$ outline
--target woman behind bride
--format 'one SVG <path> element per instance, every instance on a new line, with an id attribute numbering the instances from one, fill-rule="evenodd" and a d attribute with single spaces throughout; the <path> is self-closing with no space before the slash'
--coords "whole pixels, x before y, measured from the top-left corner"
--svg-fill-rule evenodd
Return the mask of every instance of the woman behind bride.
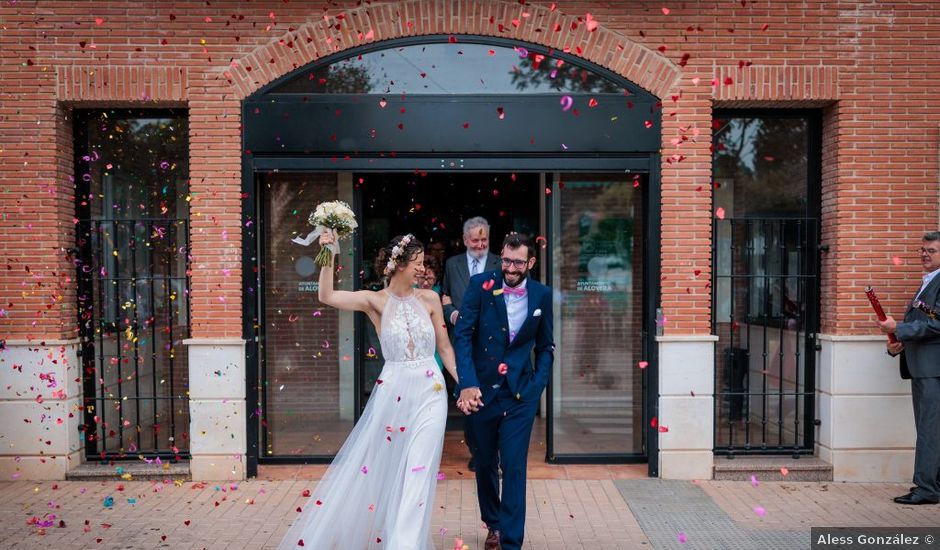
<path id="1" fill-rule="evenodd" d="M 434 357 L 436 347 L 447 371 L 456 379 L 455 356 L 446 331 L 440 299 L 433 291 L 413 288 L 417 279 L 423 275 L 424 250 L 422 244 L 411 234 L 395 237 L 379 254 L 379 265 L 384 267 L 385 288 L 380 291 L 363 290 L 354 292 L 334 290 L 333 268 L 321 268 L 319 280 L 319 301 L 341 310 L 365 312 L 376 327 L 385 363 L 363 413 L 278 548 L 351 549 L 433 549 L 429 530 L 443 444 L 447 411 L 447 399 L 444 379 Z M 320 236 L 320 246 L 334 242 L 334 236 L 328 234 Z"/>

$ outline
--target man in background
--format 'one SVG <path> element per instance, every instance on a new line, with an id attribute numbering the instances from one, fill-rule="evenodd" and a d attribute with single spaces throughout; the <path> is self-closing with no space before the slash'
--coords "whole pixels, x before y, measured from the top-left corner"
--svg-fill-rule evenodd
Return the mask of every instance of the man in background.
<path id="1" fill-rule="evenodd" d="M 501 268 L 500 257 L 489 252 L 490 225 L 485 218 L 477 216 L 466 220 L 463 226 L 463 241 L 467 250 L 450 258 L 446 262 L 441 290 L 444 315 L 452 343 L 454 340 L 454 327 L 459 316 L 459 310 L 471 276 L 487 271 L 497 270 Z M 470 446 L 466 419 L 465 418 L 464 438 L 469 450 Z M 470 471 L 475 471 L 472 454 L 467 466 Z"/>

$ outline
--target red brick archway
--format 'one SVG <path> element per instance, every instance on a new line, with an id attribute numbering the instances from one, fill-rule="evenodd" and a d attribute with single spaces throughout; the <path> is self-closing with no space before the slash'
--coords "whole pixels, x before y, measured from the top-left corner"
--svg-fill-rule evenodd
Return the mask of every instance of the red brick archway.
<path id="1" fill-rule="evenodd" d="M 404 2 L 390 2 L 352 9 L 333 16 L 308 22 L 231 63 L 223 75 L 236 90 L 236 97 L 243 99 L 261 87 L 290 72 L 326 56 L 364 44 L 404 37 L 438 34 L 469 34 L 514 39 L 565 51 L 617 73 L 662 99 L 681 77 L 680 68 L 664 56 L 582 16 L 567 15 L 552 7 L 527 5 L 508 0 L 412 0 Z"/>

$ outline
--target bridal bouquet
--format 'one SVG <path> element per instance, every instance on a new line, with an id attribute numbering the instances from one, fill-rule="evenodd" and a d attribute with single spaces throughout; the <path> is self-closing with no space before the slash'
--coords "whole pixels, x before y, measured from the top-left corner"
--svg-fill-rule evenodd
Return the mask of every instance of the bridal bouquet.
<path id="1" fill-rule="evenodd" d="M 295 243 L 307 246 L 321 235 L 331 231 L 334 236 L 334 242 L 323 246 L 315 259 L 316 264 L 320 266 L 332 266 L 332 256 L 340 252 L 338 239 L 351 236 L 353 232 L 358 226 L 354 213 L 347 203 L 340 201 L 329 201 L 318 204 L 314 212 L 309 215 L 308 223 L 316 228 L 304 238 L 297 237 L 293 239 Z"/>

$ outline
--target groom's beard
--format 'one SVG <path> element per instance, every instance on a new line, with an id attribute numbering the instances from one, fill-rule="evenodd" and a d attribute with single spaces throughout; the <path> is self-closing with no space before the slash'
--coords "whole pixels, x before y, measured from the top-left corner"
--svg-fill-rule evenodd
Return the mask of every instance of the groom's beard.
<path id="1" fill-rule="evenodd" d="M 502 271 L 505 284 L 510 287 L 517 287 L 528 275 L 530 269 L 525 269 L 521 271 L 512 271 L 505 267 Z"/>

